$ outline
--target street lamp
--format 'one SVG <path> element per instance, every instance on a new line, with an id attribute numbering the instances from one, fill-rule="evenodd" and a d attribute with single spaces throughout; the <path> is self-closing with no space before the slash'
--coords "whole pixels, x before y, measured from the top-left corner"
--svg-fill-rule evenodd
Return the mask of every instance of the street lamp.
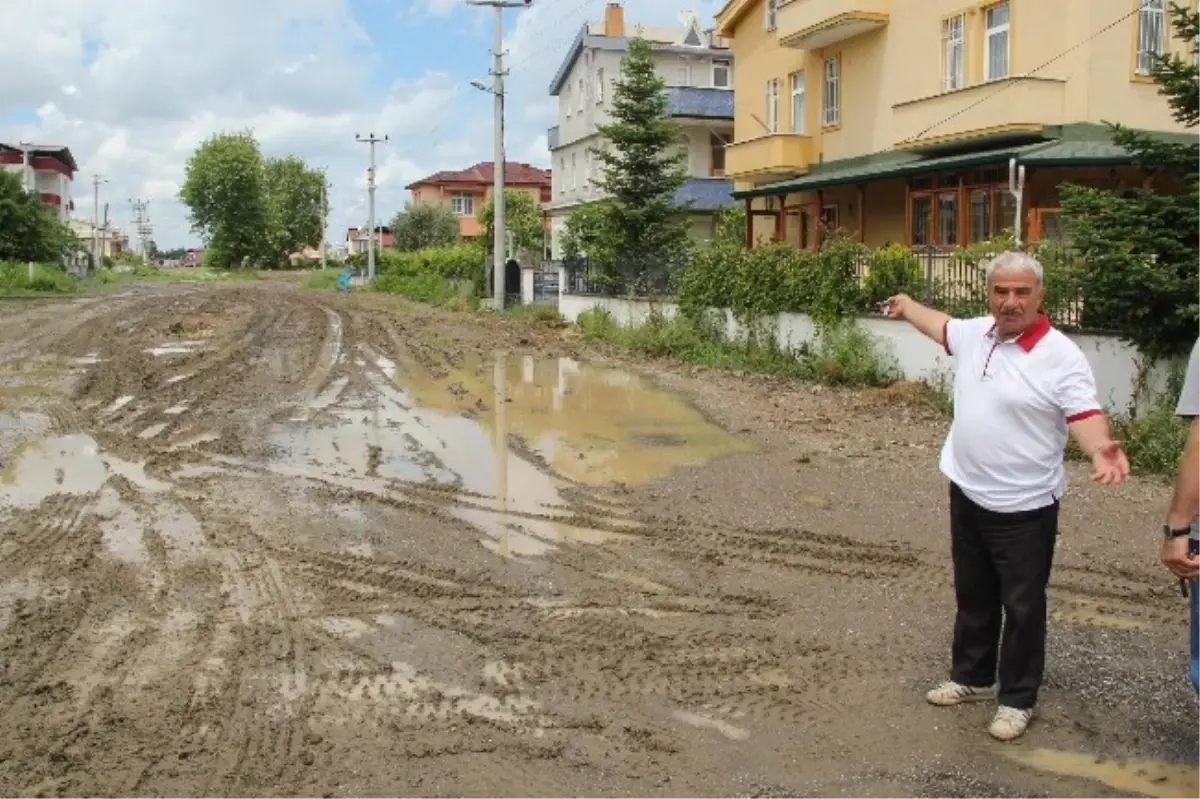
<path id="1" fill-rule="evenodd" d="M 498 310 L 503 309 L 505 300 L 505 262 L 506 226 L 504 129 L 504 80 L 505 72 L 503 64 L 503 8 L 530 8 L 533 0 L 465 0 L 467 4 L 477 6 L 490 6 L 495 8 L 495 36 L 493 76 L 493 85 L 490 90 L 479 81 L 472 81 L 471 86 L 494 95 L 494 174 L 493 197 L 494 237 L 493 279 L 494 305 Z"/>

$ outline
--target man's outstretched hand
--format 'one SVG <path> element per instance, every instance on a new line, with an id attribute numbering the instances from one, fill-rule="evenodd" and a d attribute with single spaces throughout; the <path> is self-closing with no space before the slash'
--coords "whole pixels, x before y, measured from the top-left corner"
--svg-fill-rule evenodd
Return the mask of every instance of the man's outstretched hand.
<path id="1" fill-rule="evenodd" d="M 880 309 L 888 318 L 895 319 L 903 319 L 909 305 L 912 301 L 910 296 L 902 293 L 892 296 L 880 304 Z"/>
<path id="2" fill-rule="evenodd" d="M 1127 457 L 1121 448 L 1118 442 L 1110 440 L 1095 451 L 1092 456 L 1092 462 L 1093 468 L 1091 476 L 1094 482 L 1106 485 L 1112 485 L 1120 483 L 1128 476 L 1130 469 Z"/>

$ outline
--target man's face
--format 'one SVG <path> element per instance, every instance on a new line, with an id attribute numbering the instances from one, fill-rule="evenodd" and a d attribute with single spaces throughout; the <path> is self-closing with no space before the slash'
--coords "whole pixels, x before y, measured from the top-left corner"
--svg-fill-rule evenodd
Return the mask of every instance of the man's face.
<path id="1" fill-rule="evenodd" d="M 1043 287 L 1034 274 L 1023 270 L 1001 271 L 994 273 L 988 286 L 989 298 L 989 309 L 996 322 L 997 332 L 1003 336 L 1017 335 L 1025 330 L 1036 320 L 1043 296 Z"/>

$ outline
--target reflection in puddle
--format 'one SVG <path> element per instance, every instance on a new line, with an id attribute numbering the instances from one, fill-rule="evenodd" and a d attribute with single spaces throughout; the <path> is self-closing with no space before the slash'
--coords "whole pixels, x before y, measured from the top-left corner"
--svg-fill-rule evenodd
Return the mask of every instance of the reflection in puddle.
<path id="1" fill-rule="evenodd" d="M 484 546 L 504 556 L 538 556 L 564 541 L 598 545 L 631 540 L 632 534 L 599 530 L 573 523 L 576 512 L 560 493 L 573 481 L 590 484 L 643 482 L 662 477 L 678 466 L 701 464 L 719 456 L 747 449 L 745 444 L 704 419 L 700 413 L 673 395 L 649 388 L 630 375 L 585 367 L 567 359 L 542 362 L 497 360 L 491 382 L 467 372 L 436 380 L 370 352 L 365 359 L 378 369 L 366 375 L 373 390 L 366 395 L 346 393 L 348 380 L 334 380 L 307 410 L 325 409 L 325 424 L 299 425 L 305 414 L 268 431 L 268 471 L 381 493 L 394 492 L 394 483 L 442 485 L 457 490 L 449 512 L 485 532 Z M 519 434 L 550 468 L 550 473 L 508 447 L 509 434 Z M 478 419 L 462 415 L 463 396 L 471 402 L 489 401 L 494 412 Z M 634 528 L 634 524 L 611 518 L 604 526 Z"/>
<path id="2" fill-rule="evenodd" d="M 589 486 L 613 483 L 640 484 L 663 477 L 677 468 L 708 463 L 713 459 L 749 449 L 749 445 L 718 427 L 678 395 L 654 387 L 631 373 L 589 366 L 568 358 L 542 359 L 527 356 L 504 359 L 501 369 L 508 434 L 519 436 L 560 475 Z M 492 405 L 495 392 L 494 369 L 476 360 L 439 379 L 407 363 L 396 378 L 421 407 L 453 413 L 464 411 L 477 397 Z"/>
<path id="3" fill-rule="evenodd" d="M 1005 756 L 1033 769 L 1098 781 L 1116 790 L 1156 797 L 1196 797 L 1200 791 L 1200 771 L 1193 765 L 1170 764 L 1157 761 L 1130 759 L 1120 762 L 1100 758 L 1092 755 L 1041 748 L 1031 749 L 1007 748 L 1002 752 Z"/>
<path id="4" fill-rule="evenodd" d="M 98 491 L 113 474 L 120 475 L 144 491 L 163 491 L 171 486 L 146 476 L 143 465 L 128 462 L 110 455 L 102 455 L 95 440 L 83 433 L 44 438 L 24 444 L 0 473 L 0 507 L 36 508 L 48 497 L 59 494 L 84 495 Z"/>

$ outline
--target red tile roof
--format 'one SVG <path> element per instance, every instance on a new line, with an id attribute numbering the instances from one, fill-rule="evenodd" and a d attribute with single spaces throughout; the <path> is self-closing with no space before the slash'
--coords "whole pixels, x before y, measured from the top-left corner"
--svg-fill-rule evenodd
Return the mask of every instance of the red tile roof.
<path id="1" fill-rule="evenodd" d="M 437 172 L 427 177 L 409 184 L 406 188 L 410 190 L 416 186 L 460 183 L 490 185 L 494 182 L 494 161 L 478 163 L 466 169 L 457 171 L 445 170 Z M 505 185 L 551 186 L 551 170 L 538 168 L 522 162 L 505 162 Z"/>

